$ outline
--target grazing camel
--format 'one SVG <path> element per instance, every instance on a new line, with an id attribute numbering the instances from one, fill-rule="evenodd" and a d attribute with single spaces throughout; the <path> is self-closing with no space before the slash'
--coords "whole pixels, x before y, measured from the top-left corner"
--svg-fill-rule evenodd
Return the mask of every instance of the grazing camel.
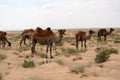
<path id="1" fill-rule="evenodd" d="M 11 42 L 8 41 L 7 36 L 6 38 L 7 33 L 3 31 L 0 31 L 0 41 L 4 49 L 5 47 L 6 42 L 9 44 L 7 45 L 11 47 Z"/>
<path id="2" fill-rule="evenodd" d="M 114 30 L 115 29 L 111 28 L 110 29 L 109 33 L 106 29 L 100 29 L 98 32 L 98 45 L 100 41 L 101 44 L 101 36 L 104 36 L 104 41 L 106 41 L 107 36 L 111 34 Z"/>
<path id="3" fill-rule="evenodd" d="M 76 39 L 76 48 L 78 51 L 78 44 L 80 40 L 81 42 L 81 51 L 83 47 L 83 43 L 86 51 L 86 41 L 90 39 L 93 33 L 96 33 L 94 31 L 90 30 L 89 31 L 89 35 L 86 35 L 86 32 L 82 31 L 78 31 L 75 35 Z"/>
<path id="4" fill-rule="evenodd" d="M 26 45 L 27 47 L 26 40 L 27 39 L 28 39 L 30 43 L 31 39 L 31 36 L 34 31 L 33 29 L 25 29 L 22 33 L 22 35 L 21 33 L 22 38 L 20 42 L 20 47 L 22 43 L 24 40 L 24 45 Z"/>
<path id="5" fill-rule="evenodd" d="M 64 33 L 65 35 L 65 30 L 60 29 L 62 30 L 58 30 L 58 34 L 59 32 L 58 36 L 54 35 L 56 34 L 52 32 L 54 31 L 50 30 L 52 29 L 50 28 L 49 27 L 44 30 L 40 29 L 42 28 L 37 27 L 35 31 L 32 35 L 32 43 L 31 52 L 34 53 L 35 53 L 35 49 L 36 43 L 38 43 L 42 45 L 47 45 L 46 52 L 46 58 L 48 58 L 47 54 L 48 52 L 48 48 L 50 48 L 50 57 L 53 58 L 52 53 L 52 47 L 53 43 L 57 43 L 61 41 L 63 36 Z"/>

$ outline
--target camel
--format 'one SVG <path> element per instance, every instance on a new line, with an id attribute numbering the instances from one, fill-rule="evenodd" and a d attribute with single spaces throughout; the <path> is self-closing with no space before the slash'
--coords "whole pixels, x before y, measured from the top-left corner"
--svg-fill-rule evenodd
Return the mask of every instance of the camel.
<path id="1" fill-rule="evenodd" d="M 11 42 L 8 41 L 7 36 L 6 38 L 7 33 L 3 31 L 0 31 L 0 41 L 4 49 L 5 47 L 6 42 L 9 44 L 7 45 L 11 47 Z"/>
<path id="2" fill-rule="evenodd" d="M 34 31 L 33 29 L 25 29 L 22 33 L 22 35 L 21 33 L 22 38 L 20 42 L 20 47 L 22 43 L 24 40 L 24 45 L 26 45 L 27 47 L 26 40 L 27 38 L 29 40 L 29 44 L 31 40 L 31 36 Z"/>
<path id="3" fill-rule="evenodd" d="M 46 58 L 48 58 L 47 53 L 48 55 L 48 50 L 50 47 L 50 57 L 53 58 L 52 53 L 52 47 L 53 43 L 57 43 L 61 41 L 63 36 L 64 33 L 65 35 L 65 30 L 60 29 L 62 30 L 58 30 L 58 34 L 59 33 L 57 37 L 55 34 L 51 29 L 50 27 L 49 29 L 49 27 L 44 30 L 40 29 L 42 28 L 37 27 L 35 31 L 32 35 L 32 43 L 31 52 L 34 53 L 35 53 L 35 49 L 36 43 L 38 43 L 42 45 L 47 45 L 46 52 Z"/>
<path id="4" fill-rule="evenodd" d="M 110 29 L 109 33 L 106 29 L 100 29 L 98 32 L 98 45 L 100 41 L 101 44 L 101 36 L 104 36 L 104 41 L 106 41 L 107 36 L 111 34 L 114 30 L 115 29 L 111 28 Z"/>
<path id="5" fill-rule="evenodd" d="M 95 31 L 89 30 L 89 35 L 86 35 L 86 32 L 82 31 L 78 31 L 75 35 L 76 39 L 76 48 L 78 51 L 78 44 L 80 40 L 81 42 L 81 51 L 83 47 L 83 43 L 84 44 L 85 50 L 86 52 L 86 44 L 87 40 L 91 39 L 92 34 L 96 32 L 93 32 Z"/>

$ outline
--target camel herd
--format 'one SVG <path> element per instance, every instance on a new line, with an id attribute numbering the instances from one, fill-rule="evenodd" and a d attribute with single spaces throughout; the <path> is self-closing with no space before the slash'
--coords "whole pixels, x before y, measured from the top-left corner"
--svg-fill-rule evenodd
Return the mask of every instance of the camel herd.
<path id="1" fill-rule="evenodd" d="M 50 27 L 49 27 L 44 30 L 42 28 L 38 27 L 34 30 L 35 29 L 25 29 L 21 34 L 21 38 L 22 36 L 20 43 L 20 48 L 23 41 L 25 46 L 26 45 L 27 47 L 26 40 L 27 39 L 28 39 L 31 47 L 31 51 L 33 55 L 35 52 L 35 47 L 37 43 L 41 44 L 42 45 L 47 45 L 46 50 L 46 58 L 48 58 L 47 53 L 48 55 L 48 51 L 50 51 L 50 58 L 53 58 L 52 53 L 52 49 L 53 43 L 58 43 L 62 40 L 63 36 L 63 34 L 64 36 L 66 31 L 67 30 L 63 29 L 58 30 L 58 35 L 57 35 L 52 31 Z M 86 45 L 87 39 L 88 41 L 91 37 L 93 33 L 94 35 L 95 31 L 91 30 L 89 30 L 89 34 L 87 35 L 86 36 L 86 32 L 82 31 L 78 31 L 75 35 L 76 47 L 77 51 L 78 49 L 79 40 L 81 43 L 81 49 L 83 49 L 83 45 L 86 51 Z M 102 29 L 98 30 L 98 41 L 97 39 L 98 43 L 101 43 L 101 36 L 104 36 L 104 41 L 106 41 L 107 36 L 113 32 L 111 31 L 114 31 L 113 27 L 112 29 L 111 27 L 109 33 L 106 29 Z M 7 33 L 3 31 L 0 31 L 0 47 L 1 45 L 4 49 L 7 41 L 9 47 L 10 45 L 11 47 L 11 42 L 9 42 L 6 35 L 7 35 Z"/>

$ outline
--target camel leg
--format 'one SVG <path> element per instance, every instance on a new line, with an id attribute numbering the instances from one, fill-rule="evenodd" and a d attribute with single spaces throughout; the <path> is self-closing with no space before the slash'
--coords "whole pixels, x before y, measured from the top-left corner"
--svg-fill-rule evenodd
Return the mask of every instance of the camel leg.
<path id="1" fill-rule="evenodd" d="M 86 50 L 86 39 L 84 42 L 85 52 Z"/>
<path id="2" fill-rule="evenodd" d="M 32 43 L 31 52 L 34 53 L 35 53 L 35 48 L 37 41 L 36 42 L 35 38 L 32 39 Z"/>
<path id="3" fill-rule="evenodd" d="M 50 44 L 50 57 L 53 58 L 52 53 L 52 44 Z"/>
<path id="4" fill-rule="evenodd" d="M 105 34 L 104 39 L 104 40 L 107 44 L 106 38 L 107 40 L 107 36 Z"/>
<path id="5" fill-rule="evenodd" d="M 76 48 L 78 51 L 78 42 L 76 42 Z"/>
<path id="6" fill-rule="evenodd" d="M 106 34 L 104 37 L 104 41 L 106 41 Z"/>
<path id="7" fill-rule="evenodd" d="M 81 41 L 81 51 L 83 47 L 83 41 Z"/>
<path id="8" fill-rule="evenodd" d="M 35 49 L 36 43 L 34 43 L 31 48 L 32 53 L 35 53 Z"/>
<path id="9" fill-rule="evenodd" d="M 4 39 L 2 42 L 3 48 L 5 48 L 6 41 L 5 43 Z"/>
<path id="10" fill-rule="evenodd" d="M 78 51 L 78 41 L 79 43 L 77 36 L 76 37 L 76 48 Z"/>
<path id="11" fill-rule="evenodd" d="M 49 44 L 48 43 L 46 50 L 46 58 L 48 58 L 48 55 L 47 57 L 48 53 Z"/>
<path id="12" fill-rule="evenodd" d="M 20 48 L 23 41 L 23 37 L 20 42 Z"/>
<path id="13" fill-rule="evenodd" d="M 101 36 L 98 36 L 98 44 L 101 43 Z"/>
<path id="14" fill-rule="evenodd" d="M 11 41 L 10 43 L 6 37 L 5 36 L 5 41 L 9 44 L 7 45 L 11 47 Z"/>
<path id="15" fill-rule="evenodd" d="M 24 42 L 24 43 L 26 46 L 27 48 L 26 39 L 25 37 Z"/>

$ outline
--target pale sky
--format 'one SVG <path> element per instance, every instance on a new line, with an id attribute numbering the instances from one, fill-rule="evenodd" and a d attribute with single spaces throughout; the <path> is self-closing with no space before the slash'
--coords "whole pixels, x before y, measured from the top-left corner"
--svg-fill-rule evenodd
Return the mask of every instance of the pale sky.
<path id="1" fill-rule="evenodd" d="M 50 27 L 53 29 L 66 28 L 85 28 L 89 27 L 93 28 L 108 27 L 120 27 L 120 0 L 0 0 L 0 30 L 21 30 L 29 28 L 35 28 L 38 26 L 43 28 Z"/>

